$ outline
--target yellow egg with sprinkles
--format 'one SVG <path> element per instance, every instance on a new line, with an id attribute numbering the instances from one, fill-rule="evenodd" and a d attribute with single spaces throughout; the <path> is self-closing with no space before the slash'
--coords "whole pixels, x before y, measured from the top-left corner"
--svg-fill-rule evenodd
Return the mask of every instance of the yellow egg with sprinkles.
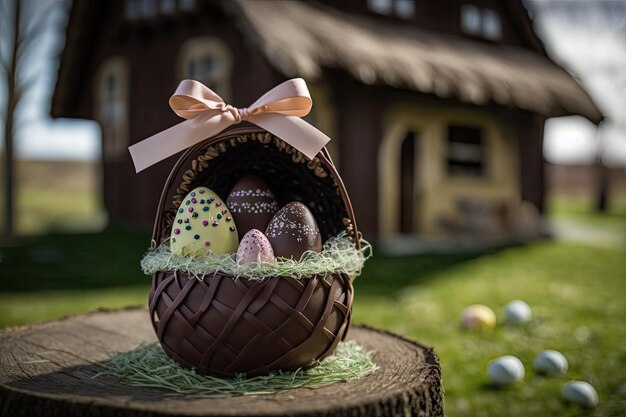
<path id="1" fill-rule="evenodd" d="M 235 223 L 230 211 L 220 197 L 208 187 L 198 187 L 191 191 L 182 201 L 181 205 L 178 209 L 172 227 L 170 245 L 172 253 L 183 256 L 196 256 L 210 253 L 221 254 L 235 252 L 238 246 L 238 235 Z"/>

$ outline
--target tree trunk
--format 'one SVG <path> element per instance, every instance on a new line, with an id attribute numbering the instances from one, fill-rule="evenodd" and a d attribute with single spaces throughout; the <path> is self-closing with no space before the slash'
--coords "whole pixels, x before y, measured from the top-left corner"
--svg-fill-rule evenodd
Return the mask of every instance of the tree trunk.
<path id="1" fill-rule="evenodd" d="M 601 158 L 598 158 L 596 166 L 597 166 L 598 183 L 598 187 L 596 199 L 595 210 L 598 212 L 606 212 L 608 208 L 609 189 L 607 168 L 603 162 Z"/>
<path id="2" fill-rule="evenodd" d="M 16 75 L 18 60 L 18 53 L 20 32 L 21 10 L 21 0 L 16 0 L 13 10 L 13 15 L 11 21 L 13 25 L 13 37 L 11 47 L 11 58 L 8 65 L 6 77 L 7 95 L 7 99 L 4 130 L 4 180 L 4 237 L 10 237 L 14 235 L 14 150 L 13 141 L 15 110 L 19 100 L 19 94 Z"/>
<path id="3" fill-rule="evenodd" d="M 347 337 L 373 353 L 373 360 L 380 367 L 375 372 L 359 380 L 329 385 L 314 389 L 292 389 L 269 395 L 231 396 L 212 398 L 172 396 L 170 392 L 154 388 L 128 386 L 112 376 L 97 375 L 104 371 L 110 354 L 132 350 L 144 343 L 157 342 L 147 309 L 128 309 L 116 311 L 102 311 L 31 326 L 0 332 L 0 416 L 20 417 L 49 416 L 67 417 L 82 416 L 118 417 L 240 416 L 329 417 L 401 416 L 443 417 L 443 393 L 439 362 L 433 350 L 418 343 L 384 331 L 361 326 L 352 326 Z"/>
<path id="4" fill-rule="evenodd" d="M 14 162 L 13 135 L 13 117 L 14 111 L 9 104 L 6 111 L 7 117 L 5 122 L 4 143 L 4 198 L 4 229 L 3 233 L 5 237 L 12 237 L 14 234 Z M 9 94 L 9 101 L 12 99 Z"/>

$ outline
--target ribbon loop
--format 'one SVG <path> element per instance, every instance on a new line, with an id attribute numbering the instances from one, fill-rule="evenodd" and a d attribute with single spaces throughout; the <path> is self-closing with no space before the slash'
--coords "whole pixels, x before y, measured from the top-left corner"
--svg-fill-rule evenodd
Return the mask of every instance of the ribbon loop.
<path id="1" fill-rule="evenodd" d="M 182 80 L 169 102 L 170 106 L 175 113 L 186 120 L 129 147 L 130 152 L 137 172 L 142 170 L 205 139 L 215 135 L 230 126 L 245 120 L 255 124 L 280 138 L 301 152 L 311 160 L 330 139 L 323 133 L 301 119 L 311 111 L 312 101 L 304 79 L 297 78 L 286 81 L 270 90 L 247 108 L 237 108 L 226 103 L 219 95 L 203 84 L 194 80 Z"/>

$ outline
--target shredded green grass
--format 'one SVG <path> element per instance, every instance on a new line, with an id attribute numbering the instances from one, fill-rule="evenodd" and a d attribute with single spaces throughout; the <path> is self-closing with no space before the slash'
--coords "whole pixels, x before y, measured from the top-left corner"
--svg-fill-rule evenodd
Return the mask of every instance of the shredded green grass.
<path id="1" fill-rule="evenodd" d="M 285 390 L 297 388 L 316 388 L 334 383 L 358 380 L 375 371 L 379 367 L 372 361 L 371 352 L 367 352 L 354 341 L 341 342 L 334 354 L 321 361 L 316 367 L 306 370 L 301 369 L 290 372 L 277 371 L 266 376 L 247 378 L 242 374 L 230 379 L 199 375 L 192 369 L 183 368 L 169 359 L 158 344 L 144 345 L 134 350 L 113 355 L 105 366 L 107 370 L 99 375 L 112 375 L 118 377 L 122 383 L 132 386 L 169 390 L 171 396 L 209 397 L 239 395 L 257 395 L 270 394 Z"/>
<path id="2" fill-rule="evenodd" d="M 256 264 L 239 265 L 236 261 L 234 253 L 224 254 L 215 254 L 211 253 L 195 257 L 189 257 L 173 254 L 170 249 L 168 240 L 147 252 L 141 262 L 142 269 L 145 274 L 151 275 L 158 271 L 176 271 L 185 272 L 201 280 L 216 273 L 223 273 L 239 278 L 243 278 L 260 281 L 270 277 L 287 276 L 298 278 L 305 278 L 318 274 L 345 273 L 354 278 L 359 275 L 365 262 L 372 254 L 371 245 L 366 241 L 362 239 L 360 251 L 344 232 L 327 240 L 321 252 L 306 252 L 299 261 L 279 257 L 275 262 L 263 262 Z"/>

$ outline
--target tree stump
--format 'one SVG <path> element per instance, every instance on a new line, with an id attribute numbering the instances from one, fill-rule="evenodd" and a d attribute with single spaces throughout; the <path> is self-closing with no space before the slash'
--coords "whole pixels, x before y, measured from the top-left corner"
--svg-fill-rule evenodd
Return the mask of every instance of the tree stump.
<path id="1" fill-rule="evenodd" d="M 112 353 L 132 350 L 142 343 L 156 342 L 156 338 L 146 309 L 128 309 L 115 311 L 100 311 L 36 325 L 8 330 L 0 333 L 0 416 L 20 417 L 25 416 L 122 416 L 126 417 L 175 416 L 443 416 L 443 398 L 440 367 L 435 353 L 429 348 L 391 333 L 362 326 L 353 326 L 347 336 L 374 353 L 374 360 L 380 369 L 360 380 L 347 383 L 338 383 L 315 389 L 293 389 L 270 395 L 205 398 L 172 397 L 164 390 L 126 386 L 112 376 L 94 376 L 103 371 L 102 365 Z"/>

